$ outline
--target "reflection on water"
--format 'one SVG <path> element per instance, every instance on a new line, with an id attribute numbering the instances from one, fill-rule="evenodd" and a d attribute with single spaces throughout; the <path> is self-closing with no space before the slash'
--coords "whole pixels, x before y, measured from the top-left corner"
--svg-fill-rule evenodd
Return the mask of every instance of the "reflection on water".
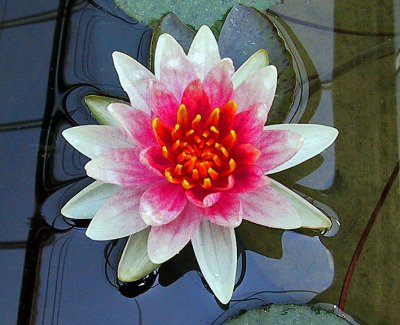
<path id="1" fill-rule="evenodd" d="M 19 320 L 19 324 L 28 324 L 31 317 L 34 324 L 142 324 L 157 324 L 168 318 L 172 324 L 189 324 L 219 323 L 241 310 L 273 302 L 339 302 L 343 282 L 351 259 L 366 225 L 378 202 L 381 206 L 355 269 L 343 308 L 364 324 L 393 323 L 397 317 L 394 307 L 398 302 L 399 266 L 397 212 L 400 208 L 398 175 L 393 177 L 394 184 L 385 195 L 380 196 L 398 160 L 398 144 L 395 56 L 399 42 L 398 18 L 391 2 L 383 1 L 374 4 L 339 1 L 289 1 L 272 9 L 271 17 L 287 39 L 295 62 L 298 86 L 292 110 L 287 117 L 290 121 L 333 125 L 341 131 L 337 143 L 322 155 L 277 176 L 278 180 L 296 190 L 334 220 L 334 227 L 320 238 L 311 233 L 259 231 L 246 225 L 239 232 L 251 231 L 259 236 L 255 242 L 239 236 L 242 249 L 236 289 L 230 306 L 219 306 L 210 292 L 205 287 L 189 247 L 143 281 L 130 285 L 117 283 L 114 272 L 124 240 L 111 243 L 91 241 L 84 236 L 84 222 L 77 225 L 67 224 L 59 212 L 65 202 L 88 183 L 83 167 L 87 160 L 66 144 L 61 135 L 62 130 L 73 125 L 95 123 L 82 101 L 86 94 L 105 93 L 124 98 L 111 61 L 111 52 L 117 50 L 129 53 L 143 63 L 147 61 L 151 35 L 150 30 L 134 22 L 117 10 L 111 1 L 61 1 L 61 7 L 65 6 L 58 16 L 55 44 L 39 160 L 37 180 L 37 203 L 40 208 L 33 220 L 29 240 Z M 335 265 L 335 275 L 333 279 L 333 260 Z M 329 287 L 325 293 L 317 294 Z"/>

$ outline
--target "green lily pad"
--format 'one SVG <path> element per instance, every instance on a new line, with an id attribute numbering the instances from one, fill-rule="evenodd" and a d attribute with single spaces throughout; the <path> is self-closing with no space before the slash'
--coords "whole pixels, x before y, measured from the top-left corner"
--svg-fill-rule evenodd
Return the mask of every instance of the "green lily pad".
<path id="1" fill-rule="evenodd" d="M 347 320 L 333 313 L 317 307 L 289 304 L 284 305 L 273 305 L 251 310 L 236 318 L 231 319 L 224 323 L 227 325 L 250 325 L 248 324 L 276 325 L 299 324 L 297 325 L 306 324 L 333 325 L 350 324 Z"/>
<path id="2" fill-rule="evenodd" d="M 213 26 L 217 21 L 221 20 L 229 9 L 233 6 L 238 3 L 254 7 L 260 10 L 265 10 L 282 1 L 278 0 L 244 0 L 240 1 L 236 0 L 199 0 L 195 1 L 189 0 L 172 0 L 156 1 L 134 0 L 115 0 L 116 5 L 124 11 L 128 15 L 142 23 L 149 25 L 158 20 L 164 15 L 169 12 L 174 12 L 186 24 L 193 26 L 197 29 L 202 25 Z"/>
<path id="3" fill-rule="evenodd" d="M 268 16 L 252 8 L 240 5 L 236 5 L 229 13 L 221 30 L 219 41 L 220 52 L 222 57 L 230 57 L 237 68 L 245 62 L 251 54 L 260 49 L 266 49 L 268 53 L 270 64 L 275 65 L 278 71 L 278 83 L 275 98 L 269 115 L 268 124 L 280 123 L 284 121 L 290 110 L 293 100 L 296 84 L 296 74 L 293 65 L 293 60 L 291 54 L 287 49 L 285 45 L 285 41 L 281 38 L 278 30 Z"/>

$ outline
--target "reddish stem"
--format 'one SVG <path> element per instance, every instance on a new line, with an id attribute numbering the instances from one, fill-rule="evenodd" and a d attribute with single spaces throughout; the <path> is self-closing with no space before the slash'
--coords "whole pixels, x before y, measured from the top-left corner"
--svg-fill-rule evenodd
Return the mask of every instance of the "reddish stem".
<path id="1" fill-rule="evenodd" d="M 346 300 L 352 276 L 356 267 L 363 249 L 365 243 L 380 211 L 384 203 L 399 172 L 399 161 L 398 161 L 391 174 L 378 200 L 374 209 L 364 230 L 361 236 L 354 253 L 346 274 L 341 293 L 339 303 L 339 307 L 343 312 L 346 302 Z"/>

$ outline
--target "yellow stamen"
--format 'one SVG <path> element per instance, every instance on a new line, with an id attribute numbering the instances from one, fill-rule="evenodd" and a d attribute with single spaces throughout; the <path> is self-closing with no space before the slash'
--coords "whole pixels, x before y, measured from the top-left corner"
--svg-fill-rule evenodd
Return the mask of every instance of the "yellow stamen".
<path id="1" fill-rule="evenodd" d="M 197 181 L 199 177 L 199 174 L 197 169 L 195 167 L 192 171 L 192 176 L 193 180 L 196 180 Z"/>
<path id="2" fill-rule="evenodd" d="M 192 129 L 190 130 L 185 133 L 187 137 L 188 136 L 189 136 L 195 132 L 194 129 Z"/>
<path id="3" fill-rule="evenodd" d="M 181 175 L 182 173 L 182 166 L 183 168 L 182 164 L 177 164 L 175 168 L 175 170 L 174 170 L 177 175 Z"/>
<path id="4" fill-rule="evenodd" d="M 217 179 L 219 175 L 213 168 L 209 167 L 208 169 L 208 173 L 213 180 Z"/>
<path id="5" fill-rule="evenodd" d="M 168 154 L 168 150 L 166 146 L 163 146 L 162 149 L 162 155 L 167 159 L 169 159 Z"/>
<path id="6" fill-rule="evenodd" d="M 177 140 L 176 141 L 172 146 L 172 149 L 175 151 L 180 145 L 180 140 L 179 139 Z"/>
<path id="7" fill-rule="evenodd" d="M 231 158 L 229 161 L 229 163 L 230 171 L 234 171 L 236 168 L 236 162 Z"/>
<path id="8" fill-rule="evenodd" d="M 195 183 L 191 184 L 190 183 L 187 179 L 184 179 L 182 182 L 182 186 L 186 189 L 188 190 L 189 189 L 193 188 L 195 185 Z"/>
<path id="9" fill-rule="evenodd" d="M 187 109 L 185 105 L 183 104 L 181 104 L 178 109 L 177 114 L 177 123 L 182 125 L 185 126 L 188 124 L 189 124 L 189 118 Z"/>
<path id="10" fill-rule="evenodd" d="M 204 189 L 208 189 L 212 187 L 212 183 L 210 179 L 211 178 L 206 178 L 203 180 L 203 184 L 201 185 Z"/>
<path id="11" fill-rule="evenodd" d="M 213 159 L 214 163 L 219 167 L 223 166 L 222 165 L 222 162 L 221 161 L 217 155 L 214 155 L 212 159 Z"/>
<path id="12" fill-rule="evenodd" d="M 216 134 L 219 134 L 219 131 L 214 125 L 210 127 L 210 130 Z"/>

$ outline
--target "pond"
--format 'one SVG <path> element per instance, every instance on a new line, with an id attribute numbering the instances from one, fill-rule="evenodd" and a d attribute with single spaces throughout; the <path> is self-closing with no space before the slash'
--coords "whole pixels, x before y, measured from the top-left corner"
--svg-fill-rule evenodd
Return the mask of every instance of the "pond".
<path id="1" fill-rule="evenodd" d="M 95 94 L 126 99 L 111 61 L 111 53 L 116 50 L 129 54 L 147 66 L 151 48 L 152 30 L 129 17 L 110 0 L 54 0 L 16 3 L 7 2 L 1 7 L 0 58 L 2 101 L 0 137 L 2 150 L 0 253 L 2 258 L 0 277 L 2 287 L 0 324 L 220 324 L 243 311 L 272 303 L 327 304 L 338 306 L 361 324 L 393 324 L 398 322 L 397 313 L 400 259 L 397 218 L 400 207 L 399 160 L 399 80 L 400 6 L 396 1 L 357 2 L 318 0 L 285 1 L 269 8 L 268 15 L 285 40 L 295 72 L 296 94 L 288 103 L 284 91 L 274 100 L 287 106 L 287 111 L 276 111 L 273 123 L 288 122 L 329 125 L 339 129 L 339 136 L 334 145 L 316 157 L 291 169 L 275 174 L 274 178 L 304 197 L 331 218 L 334 226 L 327 232 L 267 230 L 245 221 L 237 230 L 239 256 L 235 290 L 230 305 L 222 305 L 215 298 L 201 274 L 190 244 L 179 254 L 143 279 L 129 285 L 116 280 L 116 269 L 126 239 L 109 242 L 92 241 L 85 236 L 87 221 L 74 222 L 60 215 L 61 207 L 74 195 L 91 182 L 83 169 L 88 159 L 72 148 L 60 134 L 71 126 L 97 123 L 84 103 L 85 96 Z M 284 64 L 274 57 L 270 54 L 271 64 Z"/>

